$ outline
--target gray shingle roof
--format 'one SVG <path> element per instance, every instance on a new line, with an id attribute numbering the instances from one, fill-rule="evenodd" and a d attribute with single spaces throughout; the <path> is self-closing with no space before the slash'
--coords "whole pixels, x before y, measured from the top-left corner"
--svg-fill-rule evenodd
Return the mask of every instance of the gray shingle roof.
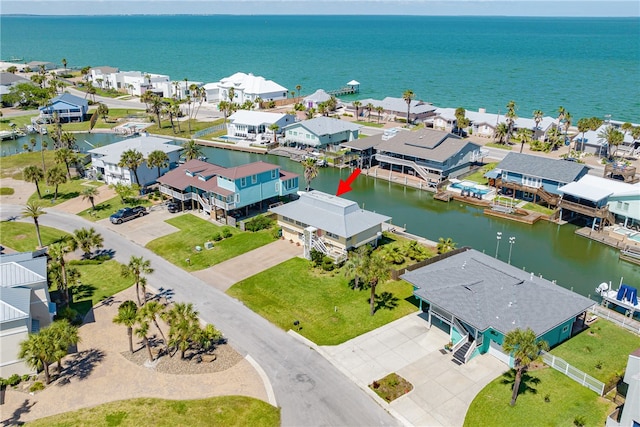
<path id="1" fill-rule="evenodd" d="M 337 235 L 348 238 L 389 220 L 390 217 L 361 209 L 356 202 L 314 190 L 308 193 L 302 193 L 299 199 L 295 201 L 270 209 L 272 212 Z"/>
<path id="2" fill-rule="evenodd" d="M 595 303 L 591 300 L 544 279 L 497 260 L 487 255 L 471 249 L 400 276 L 418 288 L 413 293 L 420 298 L 446 310 L 465 322 L 481 331 L 492 328 L 505 334 L 514 329 L 530 327 L 539 336 L 583 312 Z"/>
<path id="3" fill-rule="evenodd" d="M 346 131 L 357 131 L 362 127 L 347 121 L 323 116 L 308 120 L 303 121 L 286 126 L 284 130 L 295 127 L 303 127 L 318 136 L 327 135 L 331 135 Z"/>
<path id="4" fill-rule="evenodd" d="M 588 167 L 583 164 L 538 156 L 516 153 L 510 153 L 497 165 L 497 169 L 505 171 L 518 173 L 529 176 L 543 178 L 563 183 L 567 183 L 572 182 L 579 178 L 582 173 L 588 171 Z"/>
<path id="5" fill-rule="evenodd" d="M 378 140 L 382 142 L 374 145 L 378 153 L 392 153 L 440 162 L 443 162 L 458 153 L 468 145 L 474 145 L 477 150 L 480 146 L 471 142 L 463 140 L 458 136 L 441 131 L 429 129 L 422 129 L 415 131 L 402 131 L 387 140 L 383 140 L 383 135 L 372 136 L 373 141 Z"/>

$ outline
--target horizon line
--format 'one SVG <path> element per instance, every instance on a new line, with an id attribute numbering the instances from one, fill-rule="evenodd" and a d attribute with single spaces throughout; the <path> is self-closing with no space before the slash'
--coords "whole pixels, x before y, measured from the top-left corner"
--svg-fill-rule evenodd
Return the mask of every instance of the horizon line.
<path id="1" fill-rule="evenodd" d="M 635 16 L 605 15 L 595 15 L 591 16 L 575 15 L 508 15 L 488 14 L 484 15 L 456 14 L 434 14 L 420 13 L 416 14 L 394 13 L 313 13 L 304 14 L 298 13 L 252 14 L 240 13 L 236 14 L 230 13 L 120 13 L 76 14 L 45 14 L 23 13 L 14 13 L 4 14 L 0 13 L 0 18 L 11 17 L 104 17 L 127 16 L 195 16 L 240 16 L 244 17 L 273 16 L 346 16 L 350 17 L 365 16 L 386 16 L 409 17 L 444 17 L 487 18 L 534 18 L 557 19 L 569 19 L 573 18 L 584 19 L 612 18 L 621 19 L 640 19 L 640 15 Z"/>

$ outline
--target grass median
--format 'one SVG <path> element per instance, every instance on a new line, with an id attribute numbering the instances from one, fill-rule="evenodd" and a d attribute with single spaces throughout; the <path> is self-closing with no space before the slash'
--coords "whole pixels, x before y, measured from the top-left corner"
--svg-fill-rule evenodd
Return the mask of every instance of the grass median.
<path id="1" fill-rule="evenodd" d="M 19 252 L 32 251 L 36 249 L 38 245 L 36 230 L 35 226 L 33 222 L 2 221 L 0 224 L 0 243 L 5 246 Z M 40 231 L 43 245 L 45 246 L 62 240 L 69 233 L 53 228 L 40 225 Z"/>
<path id="2" fill-rule="evenodd" d="M 374 316 L 370 315 L 369 297 L 370 289 L 353 290 L 349 285 L 349 280 L 339 272 L 322 272 L 312 268 L 309 261 L 299 258 L 294 258 L 253 276 L 236 284 L 226 292 L 237 298 L 254 311 L 284 330 L 297 329 L 292 323 L 296 320 L 300 322 L 298 332 L 318 345 L 337 345 L 418 310 L 412 293 L 412 285 L 403 281 L 390 281 L 377 286 L 376 312 Z"/>
<path id="3" fill-rule="evenodd" d="M 148 243 L 146 247 L 172 263 L 188 271 L 195 271 L 207 268 L 275 241 L 272 229 L 255 232 L 245 232 L 230 226 L 220 226 L 190 214 L 184 214 L 168 220 L 165 222 L 180 229 L 180 231 L 156 239 Z M 218 241 L 214 237 L 223 235 L 225 229 L 231 236 Z M 213 242 L 213 248 L 205 249 L 205 242 Z"/>

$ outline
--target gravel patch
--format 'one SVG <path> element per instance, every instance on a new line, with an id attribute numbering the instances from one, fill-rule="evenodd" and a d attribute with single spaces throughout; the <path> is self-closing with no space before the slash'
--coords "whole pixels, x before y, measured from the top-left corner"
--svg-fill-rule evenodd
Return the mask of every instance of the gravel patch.
<path id="1" fill-rule="evenodd" d="M 200 362 L 193 352 L 188 351 L 184 360 L 180 359 L 180 352 L 175 353 L 172 357 L 163 353 L 153 361 L 155 371 L 162 373 L 179 375 L 200 374 L 204 374 L 224 371 L 232 367 L 244 359 L 239 353 L 230 346 L 226 344 L 217 345 L 214 351 L 206 354 L 213 354 L 217 357 L 214 361 L 208 362 L 204 361 Z M 132 354 L 127 351 L 119 353 L 126 359 L 140 366 L 144 366 L 148 359 L 148 353 L 145 347 L 141 347 Z M 151 349 L 156 354 L 158 348 L 155 347 Z"/>

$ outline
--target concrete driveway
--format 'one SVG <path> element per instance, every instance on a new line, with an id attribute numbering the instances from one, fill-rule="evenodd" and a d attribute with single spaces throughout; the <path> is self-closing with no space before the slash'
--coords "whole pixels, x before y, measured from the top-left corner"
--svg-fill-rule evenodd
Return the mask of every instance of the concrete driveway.
<path id="1" fill-rule="evenodd" d="M 453 362 L 450 352 L 444 354 L 440 351 L 449 340 L 449 334 L 434 326 L 429 328 L 426 320 L 421 317 L 421 313 L 415 313 L 404 317 L 382 327 L 337 346 L 324 346 L 319 348 L 322 354 L 366 392 L 373 394 L 368 387 L 372 382 L 394 372 L 401 376 L 413 384 L 414 388 L 411 392 L 395 400 L 389 404 L 378 398 L 379 403 L 407 424 L 417 426 L 462 426 L 468 407 L 479 391 L 509 368 L 493 356 L 487 355 L 476 357 L 466 364 L 459 366 Z"/>
<path id="2" fill-rule="evenodd" d="M 108 217 L 97 222 L 109 229 L 138 244 L 144 246 L 149 242 L 157 238 L 179 231 L 179 229 L 165 222 L 166 220 L 182 214 L 172 214 L 163 206 L 160 205 L 152 209 L 147 215 L 127 221 L 121 224 L 112 224 Z"/>

